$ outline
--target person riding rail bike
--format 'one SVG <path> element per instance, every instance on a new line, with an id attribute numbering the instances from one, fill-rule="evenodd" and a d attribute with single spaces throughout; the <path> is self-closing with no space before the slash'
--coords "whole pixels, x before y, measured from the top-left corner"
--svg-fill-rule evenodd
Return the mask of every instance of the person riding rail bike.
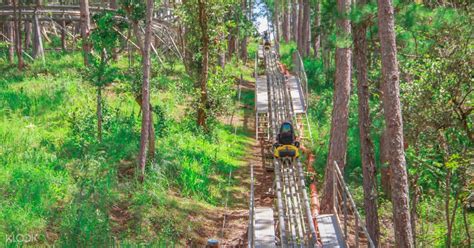
<path id="1" fill-rule="evenodd" d="M 264 49 L 267 51 L 270 50 L 271 45 L 269 33 L 266 31 L 264 31 L 263 36 Z"/>
<path id="2" fill-rule="evenodd" d="M 299 143 L 296 139 L 295 133 L 292 125 L 290 121 L 286 121 L 281 124 L 279 132 L 277 135 L 277 139 L 274 145 L 274 156 L 278 158 L 285 157 L 299 157 Z"/>

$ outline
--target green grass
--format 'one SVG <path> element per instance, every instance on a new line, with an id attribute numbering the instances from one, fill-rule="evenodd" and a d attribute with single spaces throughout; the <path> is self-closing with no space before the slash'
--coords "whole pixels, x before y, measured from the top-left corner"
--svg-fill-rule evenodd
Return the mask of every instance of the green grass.
<path id="1" fill-rule="evenodd" d="M 102 246 L 113 243 L 114 238 L 126 247 L 140 244 L 157 245 L 163 247 L 173 244 L 178 245 L 195 228 L 202 228 L 197 224 L 189 222 L 189 214 L 197 215 L 201 211 L 224 205 L 225 192 L 241 187 L 241 182 L 234 180 L 227 184 L 228 174 L 244 166 L 243 162 L 250 139 L 241 127 L 235 135 L 233 127 L 217 124 L 211 134 L 203 134 L 197 130 L 193 121 L 185 113 L 192 82 L 185 76 L 176 76 L 185 73 L 181 64 L 170 65 L 153 78 L 153 97 L 155 129 L 157 130 L 156 161 L 148 166 L 144 185 L 138 184 L 134 175 L 139 144 L 141 119 L 138 106 L 128 90 L 130 83 L 123 80 L 108 87 L 104 93 L 104 138 L 101 144 L 96 139 L 95 89 L 81 79 L 83 71 L 81 54 L 48 53 L 45 65 L 40 61 L 29 65 L 24 72 L 19 72 L 15 67 L 0 63 L 0 68 L 5 76 L 0 79 L 0 198 L 0 238 L 15 234 L 38 234 L 38 241 L 33 245 L 54 244 L 62 247 L 81 246 Z M 247 79 L 251 73 L 251 69 L 237 65 L 228 66 L 236 78 L 242 73 Z M 114 210 L 127 216 L 125 224 L 118 224 L 116 218 L 126 218 L 115 214 Z M 118 66 L 125 69 L 128 64 L 120 60 Z M 21 244 L 13 242 L 5 244 L 11 248 Z M 229 200 L 230 205 L 239 203 Z"/>

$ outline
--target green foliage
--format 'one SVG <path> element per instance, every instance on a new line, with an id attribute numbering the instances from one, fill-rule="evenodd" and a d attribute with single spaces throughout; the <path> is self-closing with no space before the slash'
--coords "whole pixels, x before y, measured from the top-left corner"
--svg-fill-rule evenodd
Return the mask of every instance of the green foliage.
<path id="1" fill-rule="evenodd" d="M 216 66 L 210 73 L 209 76 L 207 88 L 208 88 L 208 110 L 207 114 L 212 118 L 216 118 L 228 114 L 231 107 L 233 103 L 232 98 L 233 94 L 232 89 L 234 84 L 234 80 L 230 77 L 228 69 L 223 71 L 221 67 Z"/>
<path id="2" fill-rule="evenodd" d="M 116 21 L 114 12 L 104 11 L 94 15 L 93 17 L 96 27 L 91 31 L 90 38 L 94 52 L 89 58 L 90 60 L 91 66 L 86 68 L 86 77 L 91 83 L 100 88 L 113 82 L 118 76 L 118 68 L 111 66 L 109 62 L 112 57 L 112 53 L 114 53 L 114 48 L 118 47 L 120 35 L 119 31 L 127 26 L 124 21 Z"/>
<path id="3" fill-rule="evenodd" d="M 75 109 L 68 113 L 68 118 L 69 130 L 68 137 L 65 141 L 63 155 L 75 158 L 81 158 L 89 154 L 95 154 L 100 155 L 105 149 L 107 152 L 107 157 L 108 161 L 119 161 L 123 159 L 133 159 L 133 154 L 138 145 L 140 125 L 139 120 L 133 113 L 128 114 L 124 113 L 119 109 L 113 109 L 112 106 L 105 105 L 103 108 L 103 134 L 104 138 L 103 143 L 99 143 L 96 138 L 96 129 L 97 121 L 94 113 L 94 109 L 90 106 L 79 109 Z M 163 120 L 159 119 L 160 123 Z"/>
<path id="4" fill-rule="evenodd" d="M 259 45 L 258 47 L 258 42 L 251 42 L 248 44 L 247 51 L 248 49 L 248 54 L 249 58 L 254 59 L 256 56 L 258 51 Z"/>
<path id="5" fill-rule="evenodd" d="M 0 115 L 0 237 L 13 234 L 39 234 L 39 240 L 33 246 L 54 245 L 66 247 L 102 247 L 120 244 L 126 248 L 145 244 L 151 247 L 183 246 L 178 241 L 189 237 L 190 230 L 198 229 L 200 225 L 188 221 L 199 209 L 222 205 L 226 192 L 242 183 L 235 179 L 227 182 L 228 175 L 243 165 L 242 161 L 251 142 L 240 127 L 236 130 L 219 122 L 231 112 L 240 116 L 233 87 L 242 73 L 245 82 L 250 80 L 252 71 L 233 59 L 223 68 L 216 66 L 218 55 L 225 52 L 229 33 L 239 38 L 254 35 L 255 30 L 236 0 L 206 1 L 210 46 L 207 113 L 211 127 L 208 134 L 197 128 L 193 120 L 197 97 L 196 87 L 202 63 L 201 34 L 196 0 L 187 0 L 176 12 L 185 28 L 188 57 L 185 66 L 179 61 L 153 62 L 151 84 L 154 124 L 157 137 L 156 161 L 147 167 L 145 183 L 139 185 L 135 179 L 135 159 L 139 144 L 140 112 L 137 102 L 142 79 L 141 67 L 131 66 L 126 70 L 127 60 L 112 61 L 112 54 L 122 45 L 120 32 L 130 27 L 115 14 L 127 17 L 139 27 L 145 15 L 145 5 L 143 0 L 121 0 L 122 9 L 116 12 L 104 11 L 93 15 L 95 26 L 90 36 L 93 51 L 89 68 L 83 68 L 79 53 L 46 53 L 45 63 L 34 61 L 22 73 L 7 63 L 8 43 L 0 42 Z M 452 246 L 467 246 L 462 208 L 473 186 L 469 186 L 472 139 L 472 15 L 467 10 L 432 6 L 396 1 L 396 29 L 401 75 L 401 98 L 403 109 L 407 166 L 412 197 L 419 191 L 417 233 L 419 247 L 446 247 L 446 220 L 445 205 L 454 214 Z M 310 90 L 309 120 L 313 129 L 315 166 L 321 178 L 324 172 L 327 154 L 332 106 L 335 65 L 333 57 L 336 47 L 352 47 L 351 36 L 339 37 L 335 22 L 340 17 L 335 0 L 323 0 L 321 4 L 321 17 L 322 57 L 304 59 Z M 354 6 L 349 16 L 354 24 L 368 22 L 370 101 L 373 136 L 376 155 L 384 122 L 380 97 L 380 59 L 375 2 L 361 7 Z M 356 86 L 350 102 L 346 175 L 357 204 L 362 210 L 361 165 L 358 128 Z M 98 87 L 108 99 L 103 102 L 103 141 L 99 143 L 96 138 L 95 93 Z M 380 194 L 379 203 L 382 222 L 383 242 L 390 242 L 392 226 L 386 224 L 392 213 L 391 203 Z M 280 45 L 281 59 L 291 71 L 295 43 Z M 254 106 L 254 92 L 243 89 L 241 97 L 242 112 L 248 114 Z M 249 57 L 254 59 L 259 45 L 255 42 L 249 45 Z M 59 37 L 52 35 L 50 46 L 59 46 Z M 273 14 L 274 0 L 265 1 Z M 466 220 L 472 226 L 474 215 L 469 213 Z M 81 76 L 91 85 L 79 83 Z M 9 243 L 9 247 L 17 247 L 23 244 Z"/>
<path id="6" fill-rule="evenodd" d="M 161 148 L 158 156 L 162 162 L 162 166 L 168 178 L 175 178 L 178 179 L 172 183 L 179 187 L 184 195 L 207 201 L 216 205 L 223 201 L 223 190 L 226 184 L 226 175 L 240 166 L 240 159 L 245 156 L 245 148 L 248 143 L 247 139 L 241 134 L 234 135 L 230 130 L 223 126 L 219 126 L 215 127 L 212 136 L 202 134 L 200 135 L 193 134 L 192 130 L 180 125 L 172 125 L 166 138 L 159 140 L 158 144 Z M 189 121 L 190 125 L 194 125 L 193 120 Z"/>
<path id="7" fill-rule="evenodd" d="M 224 42 L 231 31 L 236 36 L 236 30 L 239 30 L 239 36 L 247 36 L 251 31 L 249 19 L 247 20 L 239 7 L 240 2 L 233 0 L 207 1 L 200 2 L 193 0 L 184 2 L 179 8 L 177 14 L 182 20 L 186 28 L 186 44 L 191 56 L 185 60 L 186 70 L 191 79 L 195 81 L 195 98 L 193 105 L 198 107 L 193 107 L 192 114 L 205 112 L 204 117 L 205 124 L 201 125 L 208 131 L 214 126 L 215 120 L 219 115 L 224 114 L 223 110 L 228 110 L 228 102 L 230 102 L 231 96 L 230 87 L 232 82 L 225 70 L 216 66 L 219 56 L 225 51 L 227 42 Z M 204 12 L 196 11 L 196 7 L 202 4 Z M 203 48 L 205 44 L 208 49 L 206 54 L 203 54 Z M 207 56 L 208 63 L 204 65 L 204 56 Z M 206 88 L 207 92 L 201 92 L 202 87 Z M 207 82 L 201 82 L 206 74 L 209 76 L 203 80 Z M 207 72 L 202 71 L 204 68 Z"/>
<path id="8" fill-rule="evenodd" d="M 113 49 L 119 45 L 120 40 L 119 38 L 121 37 L 119 31 L 123 30 L 128 26 L 126 22 L 122 20 L 117 20 L 115 17 L 116 13 L 111 11 L 104 11 L 94 14 L 92 19 L 97 26 L 91 31 L 90 37 L 94 49 L 99 52 L 105 49 L 109 53 L 111 53 Z"/>
<path id="9" fill-rule="evenodd" d="M 114 167 L 106 163 L 105 159 L 100 157 L 92 158 L 86 156 L 81 160 L 73 163 L 69 169 L 73 178 L 76 187 L 72 191 L 72 198 L 62 213 L 60 218 L 61 222 L 59 229 L 61 233 L 60 242 L 61 246 L 106 246 L 111 244 L 112 239 L 110 232 L 110 223 L 108 211 L 110 205 L 113 201 L 114 195 L 111 190 L 114 186 L 116 176 Z"/>
<path id="10" fill-rule="evenodd" d="M 205 1 L 207 16 L 207 29 L 206 31 L 209 37 L 209 57 L 212 64 L 213 58 L 217 58 L 219 52 L 225 49 L 225 42 L 219 42 L 226 36 L 228 29 L 236 25 L 232 20 L 226 17 L 227 14 L 232 13 L 232 8 L 236 2 L 235 0 L 223 0 L 219 1 Z M 188 61 L 187 65 L 190 69 L 191 77 L 198 79 L 202 64 L 202 56 L 201 52 L 202 46 L 201 42 L 202 32 L 199 22 L 199 11 L 197 11 L 198 4 L 196 0 L 190 0 L 192 1 L 187 1 L 178 8 L 177 13 L 186 27 L 187 32 L 186 33 L 187 49 L 192 52 L 192 61 Z"/>
<path id="11" fill-rule="evenodd" d="M 202 202 L 221 205 L 228 188 L 238 186 L 239 182 L 232 180 L 229 186 L 227 181 L 228 173 L 240 167 L 249 141 L 240 130 L 235 135 L 233 129 L 216 123 L 212 132 L 206 135 L 194 132 L 194 123 L 182 119 L 185 104 L 189 104 L 193 85 L 187 76 L 175 77 L 184 72 L 183 65 L 168 65 L 154 69 L 151 88 L 155 130 L 157 135 L 157 162 L 147 167 L 147 176 L 144 184 L 138 184 L 134 179 L 135 160 L 139 142 L 140 119 L 138 106 L 130 86 L 139 82 L 140 74 L 130 77 L 120 74 L 116 75 L 113 86 L 105 88 L 103 92 L 107 99 L 103 106 L 103 140 L 100 144 L 96 138 L 95 96 L 95 84 L 82 84 L 79 77 L 83 69 L 81 54 L 46 53 L 46 65 L 34 62 L 22 74 L 12 66 L 0 65 L 5 74 L 0 80 L 0 192 L 4 196 L 0 200 L 0 236 L 16 234 L 39 234 L 36 245 L 83 246 L 101 247 L 119 243 L 129 247 L 140 244 L 158 245 L 164 247 L 177 243 L 196 227 L 189 220 L 188 214 L 196 210 L 181 206 L 183 200 L 194 199 L 190 205 Z M 209 86 L 212 93 L 211 102 L 220 111 L 234 104 L 233 71 L 216 68 L 210 76 Z M 115 64 L 111 60 L 109 66 L 123 70 L 121 61 Z M 178 197 L 180 201 L 172 200 L 169 191 Z M 17 247 L 17 243 L 11 243 L 7 246 Z M 239 69 L 242 73 L 247 74 L 247 70 Z"/>
<path id="12" fill-rule="evenodd" d="M 120 0 L 121 7 L 121 11 L 124 11 L 133 21 L 138 22 L 139 20 L 143 20 L 145 18 L 145 14 L 146 6 L 145 1 L 141 0 Z"/>
<path id="13" fill-rule="evenodd" d="M 462 204 L 471 190 L 468 178 L 473 176 L 466 159 L 472 155 L 472 125 L 473 121 L 472 108 L 472 47 L 469 34 L 472 33 L 472 15 L 461 8 L 430 7 L 401 1 L 396 3 L 396 28 L 398 51 L 401 75 L 401 97 L 403 112 L 405 141 L 408 145 L 406 156 L 410 183 L 411 197 L 420 191 L 417 231 L 421 247 L 446 247 L 446 222 L 444 209 L 439 207 L 445 205 L 447 193 L 450 201 L 449 209 L 456 212 L 453 228 L 453 246 L 466 247 L 466 235 L 462 217 Z M 324 174 L 327 158 L 333 95 L 333 87 L 335 68 L 334 58 L 336 47 L 352 46 L 350 37 L 339 37 L 335 24 L 340 15 L 337 13 L 336 2 L 332 0 L 321 1 L 321 23 L 322 53 L 320 58 L 306 58 L 304 63 L 311 93 L 309 99 L 310 104 L 308 112 L 315 144 L 312 148 L 316 156 L 315 167 L 320 175 Z M 372 124 L 372 136 L 378 169 L 382 167 L 379 161 L 379 146 L 381 134 L 385 127 L 381 102 L 381 71 L 377 21 L 377 7 L 375 3 L 369 3 L 362 7 L 354 6 L 349 16 L 353 24 L 364 22 L 368 23 L 367 39 L 368 45 L 370 105 Z M 358 123 L 356 87 L 357 81 L 353 80 L 352 96 L 350 100 L 347 157 L 345 172 L 348 182 L 353 185 L 362 185 Z M 291 69 L 293 63 L 291 55 L 297 45 L 281 43 L 280 48 L 281 61 Z M 391 206 L 380 192 L 379 196 L 381 219 L 387 219 L 392 217 Z M 391 226 L 382 226 L 384 244 L 392 239 Z M 362 192 L 356 189 L 354 196 L 362 208 Z M 458 209 L 454 211 L 456 198 L 459 202 Z M 267 1 L 272 9 L 274 1 Z M 322 175 L 319 181 L 323 181 Z"/>

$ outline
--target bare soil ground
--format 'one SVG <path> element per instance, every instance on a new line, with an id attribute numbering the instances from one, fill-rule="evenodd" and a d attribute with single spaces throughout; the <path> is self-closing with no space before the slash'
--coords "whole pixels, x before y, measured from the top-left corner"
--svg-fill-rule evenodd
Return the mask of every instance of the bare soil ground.
<path id="1" fill-rule="evenodd" d="M 242 92 L 247 95 L 238 112 L 232 117 L 221 118 L 221 121 L 226 124 L 236 126 L 238 132 L 244 134 L 249 137 L 249 143 L 246 155 L 243 159 L 242 166 L 232 173 L 233 186 L 230 187 L 226 208 L 223 202 L 218 208 L 186 198 L 180 197 L 178 193 L 169 192 L 170 209 L 168 215 L 181 217 L 177 218 L 188 221 L 179 225 L 185 229 L 178 247 L 205 247 L 209 238 L 219 240 L 220 247 L 245 247 L 247 240 L 250 180 L 250 165 L 254 166 L 255 186 L 255 207 L 265 206 L 272 207 L 273 199 L 270 191 L 273 183 L 273 172 L 267 172 L 262 163 L 259 144 L 255 139 L 255 114 L 251 96 L 254 90 L 254 83 L 246 81 L 241 86 Z M 116 204 L 110 212 L 113 225 L 112 226 L 114 233 L 120 233 L 133 224 L 133 217 L 130 213 L 127 204 Z M 130 177 L 130 165 L 126 164 L 120 170 L 121 177 Z M 157 230 L 162 227 L 156 226 Z"/>
<path id="2" fill-rule="evenodd" d="M 220 247 L 245 247 L 247 240 L 247 231 L 248 227 L 249 211 L 250 166 L 254 166 L 254 171 L 255 183 L 254 187 L 255 207 L 266 206 L 271 207 L 273 203 L 273 197 L 269 194 L 273 183 L 273 173 L 266 171 L 263 165 L 260 151 L 260 147 L 258 143 L 255 139 L 255 113 L 253 107 L 245 104 L 242 107 L 243 111 L 243 115 L 236 115 L 232 117 L 232 122 L 239 127 L 242 127 L 245 133 L 252 138 L 252 145 L 248 147 L 247 155 L 244 160 L 246 165 L 238 169 L 233 176 L 234 179 L 240 182 L 245 189 L 244 195 L 235 191 L 230 198 L 234 200 L 233 207 L 230 207 L 226 210 L 221 208 L 217 214 L 219 216 L 218 221 L 213 221 L 212 226 L 205 227 L 208 238 L 209 234 L 213 233 L 220 243 Z M 241 86 L 242 91 L 254 91 L 254 83 L 245 81 Z M 230 118 L 224 122 L 230 125 Z M 226 220 L 224 225 L 224 215 Z"/>

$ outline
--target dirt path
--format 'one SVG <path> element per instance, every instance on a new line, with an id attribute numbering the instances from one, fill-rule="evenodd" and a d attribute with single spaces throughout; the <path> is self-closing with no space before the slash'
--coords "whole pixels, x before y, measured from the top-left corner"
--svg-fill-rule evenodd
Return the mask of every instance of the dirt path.
<path id="1" fill-rule="evenodd" d="M 234 122 L 252 139 L 246 155 L 245 160 L 247 165 L 236 171 L 233 179 L 245 184 L 246 189 L 244 202 L 245 206 L 240 205 L 235 208 L 229 208 L 226 213 L 226 224 L 224 230 L 224 235 L 220 241 L 221 247 L 242 247 L 246 244 L 248 223 L 250 178 L 250 166 L 253 165 L 254 169 L 255 184 L 254 187 L 255 206 L 260 207 L 265 206 L 270 208 L 273 204 L 273 198 L 270 191 L 273 184 L 273 172 L 267 172 L 262 163 L 261 153 L 259 144 L 255 139 L 255 114 L 253 105 L 244 101 L 242 107 L 244 114 L 238 117 L 234 117 Z M 254 94 L 254 82 L 245 82 L 242 86 L 242 90 L 243 94 Z M 232 197 L 235 199 L 235 195 Z"/>

